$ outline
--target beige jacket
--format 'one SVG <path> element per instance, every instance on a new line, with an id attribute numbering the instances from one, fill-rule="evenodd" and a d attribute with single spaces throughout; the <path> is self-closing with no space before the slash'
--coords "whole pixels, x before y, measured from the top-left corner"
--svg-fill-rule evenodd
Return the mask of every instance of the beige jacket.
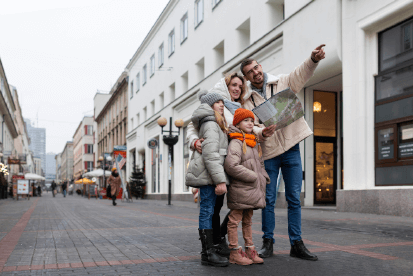
<path id="1" fill-rule="evenodd" d="M 259 157 L 258 148 L 258 143 L 253 149 L 248 145 L 245 155 L 242 150 L 243 141 L 236 139 L 232 139 L 229 144 L 228 149 L 228 154 L 225 160 L 224 167 L 226 172 L 230 177 L 230 184 L 228 188 L 227 200 L 228 208 L 232 210 L 237 209 L 244 209 L 265 208 L 266 204 L 266 184 L 270 184 L 270 179 L 264 167 L 263 159 Z M 229 132 L 232 133 L 240 133 L 239 129 L 232 125 L 231 124 Z"/>
<path id="2" fill-rule="evenodd" d="M 266 160 L 276 157 L 287 151 L 295 145 L 309 136 L 313 134 L 307 123 L 303 117 L 284 128 L 278 130 L 270 137 L 266 138 L 262 136 L 262 130 L 266 127 L 259 123 L 259 119 L 255 115 L 255 124 L 254 131 L 260 138 L 263 154 L 263 159 Z M 305 84 L 313 75 L 318 63 L 314 63 L 309 57 L 299 66 L 294 69 L 290 74 L 286 75 L 285 74 L 276 76 L 267 74 L 268 78 L 266 89 L 266 93 L 267 99 L 271 97 L 271 83 L 273 86 L 273 92 L 275 94 L 289 87 L 290 87 L 293 92 L 298 93 L 303 88 Z M 251 97 L 253 97 L 256 105 L 257 106 L 264 102 L 265 100 L 260 94 L 252 90 L 250 82 L 248 82 L 248 90 L 245 96 L 244 109 L 252 110 L 255 107 Z"/>

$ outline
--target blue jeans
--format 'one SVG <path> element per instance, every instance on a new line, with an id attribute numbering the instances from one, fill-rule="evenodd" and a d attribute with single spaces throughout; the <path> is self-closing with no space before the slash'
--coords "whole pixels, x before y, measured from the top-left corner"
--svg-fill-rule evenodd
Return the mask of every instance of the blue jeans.
<path id="1" fill-rule="evenodd" d="M 200 198 L 201 198 L 200 203 L 199 226 L 199 230 L 206 229 L 212 229 L 212 220 L 214 213 L 214 209 L 216 200 L 215 187 L 214 185 L 206 185 L 208 186 L 203 186 L 199 188 Z"/>
<path id="2" fill-rule="evenodd" d="M 63 190 L 63 194 L 65 198 L 66 196 L 66 190 Z"/>
<path id="3" fill-rule="evenodd" d="M 291 244 L 297 240 L 301 240 L 301 210 L 300 197 L 302 182 L 302 168 L 299 147 L 298 143 L 294 147 L 280 155 L 271 159 L 264 161 L 265 168 L 272 182 L 266 186 L 266 207 L 262 211 L 262 230 L 264 233 L 263 238 L 272 238 L 274 243 L 275 216 L 274 211 L 277 194 L 277 181 L 280 169 L 282 173 L 285 184 L 285 194 L 288 205 L 288 232 Z"/>

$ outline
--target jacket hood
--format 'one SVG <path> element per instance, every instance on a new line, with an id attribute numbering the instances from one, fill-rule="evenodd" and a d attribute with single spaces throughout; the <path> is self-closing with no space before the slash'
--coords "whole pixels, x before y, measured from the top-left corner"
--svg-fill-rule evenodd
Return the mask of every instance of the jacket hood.
<path id="1" fill-rule="evenodd" d="M 231 124 L 229 127 L 228 132 L 228 134 L 235 133 L 241 133 L 241 130 L 236 127 L 235 126 Z"/>
<path id="2" fill-rule="evenodd" d="M 277 83 L 280 78 L 282 74 L 275 76 L 268 73 L 267 74 L 268 79 L 267 81 L 267 85 L 269 84 L 273 84 Z M 251 85 L 250 81 L 247 81 L 247 90 L 244 97 L 244 100 L 247 100 L 251 95 L 253 91 L 251 87 Z"/>
<path id="3" fill-rule="evenodd" d="M 202 104 L 193 112 L 192 117 L 191 119 L 195 128 L 198 130 L 202 123 L 203 123 L 207 121 L 216 121 L 214 111 L 208 104 L 204 103 L 205 104 Z"/>
<path id="4" fill-rule="evenodd" d="M 217 93 L 221 95 L 226 99 L 230 101 L 231 101 L 231 97 L 229 93 L 229 91 L 225 82 L 225 78 L 221 78 L 219 82 L 215 84 L 216 85 L 207 92 L 212 92 Z"/>

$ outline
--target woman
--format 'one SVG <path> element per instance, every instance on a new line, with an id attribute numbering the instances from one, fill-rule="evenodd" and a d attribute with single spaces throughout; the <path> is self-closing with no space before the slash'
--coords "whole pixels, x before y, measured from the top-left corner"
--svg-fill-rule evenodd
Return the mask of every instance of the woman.
<path id="1" fill-rule="evenodd" d="M 223 166 L 228 145 L 227 130 L 227 125 L 224 116 L 224 108 L 223 97 L 217 93 L 208 93 L 205 89 L 198 94 L 201 104 L 194 112 L 192 116 L 192 122 L 194 127 L 198 130 L 200 135 L 205 139 L 202 145 L 204 153 L 201 154 L 196 151 L 191 159 L 186 176 L 186 185 L 199 188 L 200 197 L 199 234 L 202 244 L 201 263 L 205 265 L 222 266 L 229 266 L 228 259 L 219 255 L 214 245 L 213 240 L 212 218 L 214 213 L 215 202 L 218 195 L 223 195 L 226 191 L 226 186 L 228 182 Z"/>
<path id="2" fill-rule="evenodd" d="M 246 83 L 242 76 L 235 72 L 227 75 L 218 82 L 210 91 L 219 94 L 223 97 L 224 107 L 224 117 L 228 125 L 232 124 L 234 111 L 244 104 L 244 96 L 246 92 Z M 212 220 L 213 236 L 213 242 L 217 249 L 218 254 L 222 256 L 229 257 L 230 251 L 225 237 L 227 233 L 228 213 L 224 219 L 222 225 L 220 225 L 220 211 L 223 205 L 225 194 L 217 196 L 214 212 Z M 191 152 L 195 150 L 202 154 L 202 149 L 201 145 L 204 139 L 199 139 L 205 137 L 200 136 L 198 131 L 191 122 L 188 126 L 187 131 L 187 142 L 189 142 Z"/>
<path id="3" fill-rule="evenodd" d="M 108 180 L 108 182 L 111 187 L 111 197 L 113 202 L 113 206 L 115 206 L 118 204 L 114 201 L 116 201 L 116 198 L 120 191 L 121 184 L 121 180 L 116 168 L 112 168 L 112 173 Z"/>

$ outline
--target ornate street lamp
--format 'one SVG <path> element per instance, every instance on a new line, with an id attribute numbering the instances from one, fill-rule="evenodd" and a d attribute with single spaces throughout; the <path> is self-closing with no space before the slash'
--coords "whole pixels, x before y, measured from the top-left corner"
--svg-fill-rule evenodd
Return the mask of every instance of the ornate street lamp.
<path id="1" fill-rule="evenodd" d="M 158 125 L 161 126 L 162 130 L 163 139 L 164 143 L 168 145 L 168 159 L 169 163 L 168 186 L 168 205 L 171 205 L 171 179 L 172 173 L 173 151 L 173 146 L 177 143 L 179 138 L 180 128 L 183 127 L 184 123 L 182 119 L 178 119 L 175 121 L 175 125 L 178 129 L 178 131 L 172 131 L 172 117 L 170 117 L 170 127 L 169 131 L 164 131 L 163 129 L 167 124 L 167 119 L 163 117 L 162 117 L 157 120 Z M 168 135 L 164 135 L 163 136 L 164 132 L 169 134 Z M 174 133 L 178 133 L 175 136 Z"/>
<path id="2" fill-rule="evenodd" d="M 105 171 L 106 161 L 110 161 L 112 160 L 111 156 L 106 157 L 105 153 L 104 156 L 100 156 L 98 160 L 101 164 L 103 172 L 103 185 L 107 184 L 105 182 Z"/>

